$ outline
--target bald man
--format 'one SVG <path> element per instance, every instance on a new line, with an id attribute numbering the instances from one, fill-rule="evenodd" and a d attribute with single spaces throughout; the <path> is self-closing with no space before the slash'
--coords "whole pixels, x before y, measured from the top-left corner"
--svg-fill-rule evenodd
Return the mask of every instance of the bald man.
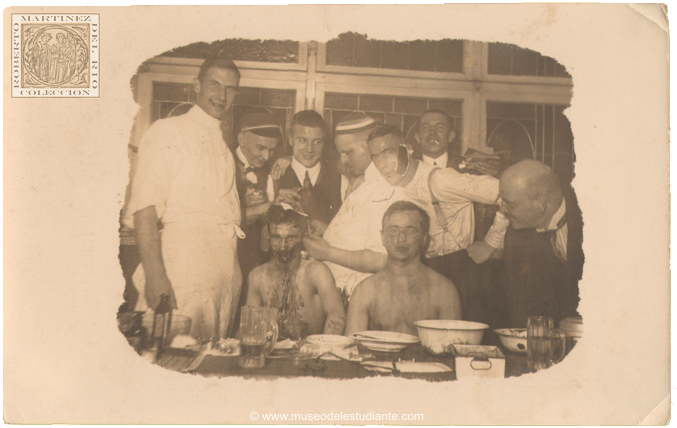
<path id="1" fill-rule="evenodd" d="M 584 258 L 582 250 L 582 218 L 573 189 L 564 187 L 556 174 L 551 168 L 536 160 L 524 160 L 513 165 L 504 172 L 500 180 L 501 211 L 511 222 L 505 237 L 505 258 L 508 280 L 506 301 L 509 327 L 526 327 L 528 316 L 546 316 L 554 318 L 556 322 L 568 316 L 575 316 L 579 298 L 578 282 L 581 278 Z"/>

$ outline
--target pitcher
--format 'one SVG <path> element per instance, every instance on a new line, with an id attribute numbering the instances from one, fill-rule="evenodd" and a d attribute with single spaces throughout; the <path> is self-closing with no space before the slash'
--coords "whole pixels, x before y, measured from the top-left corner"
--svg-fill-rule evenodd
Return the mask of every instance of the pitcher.
<path id="1" fill-rule="evenodd" d="M 241 345 L 241 355 L 239 361 L 240 368 L 260 368 L 264 366 L 265 362 L 265 357 L 273 350 L 278 337 L 277 313 L 277 309 L 271 308 L 248 306 L 244 306 L 241 313 L 240 330 L 242 334 Z"/>
<path id="2" fill-rule="evenodd" d="M 529 370 L 532 372 L 547 368 L 562 360 L 564 356 L 565 346 L 565 335 L 560 329 L 554 329 L 554 323 L 553 318 L 547 317 L 534 316 L 528 317 L 527 332 L 527 362 Z M 559 354 L 555 359 L 554 354 L 554 341 L 560 340 Z"/>

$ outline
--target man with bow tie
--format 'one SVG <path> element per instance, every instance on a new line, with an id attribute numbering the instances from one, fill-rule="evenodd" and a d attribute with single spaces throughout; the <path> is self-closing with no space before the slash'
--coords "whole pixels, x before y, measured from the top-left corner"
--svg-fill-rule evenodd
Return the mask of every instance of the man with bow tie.
<path id="1" fill-rule="evenodd" d="M 582 250 L 582 217 L 573 189 L 564 187 L 552 169 L 537 160 L 524 160 L 506 169 L 500 180 L 501 210 L 511 222 L 505 237 L 505 261 L 508 274 L 507 297 L 506 303 L 510 328 L 525 327 L 529 316 L 548 316 L 558 321 L 570 316 L 575 316 L 579 298 L 578 282 L 581 278 L 584 258 Z"/>
<path id="2" fill-rule="evenodd" d="M 247 295 L 247 278 L 253 268 L 267 261 L 270 256 L 261 249 L 261 231 L 265 223 L 265 216 L 275 200 L 272 180 L 269 176 L 271 157 L 283 136 L 282 130 L 276 118 L 272 112 L 264 108 L 254 108 L 245 113 L 239 124 L 237 136 L 238 145 L 235 151 L 237 170 L 236 178 L 238 193 L 240 197 L 242 213 L 242 228 L 246 236 L 238 243 L 238 251 L 240 263 L 244 280 L 241 301 L 242 305 Z"/>

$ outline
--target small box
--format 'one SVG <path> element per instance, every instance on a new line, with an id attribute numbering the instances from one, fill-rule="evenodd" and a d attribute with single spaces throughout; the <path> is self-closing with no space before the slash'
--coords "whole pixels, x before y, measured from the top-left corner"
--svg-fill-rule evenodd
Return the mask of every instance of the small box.
<path id="1" fill-rule="evenodd" d="M 455 367 L 457 379 L 471 376 L 493 378 L 505 378 L 505 357 L 499 349 L 495 346 L 456 345 L 454 345 Z"/>

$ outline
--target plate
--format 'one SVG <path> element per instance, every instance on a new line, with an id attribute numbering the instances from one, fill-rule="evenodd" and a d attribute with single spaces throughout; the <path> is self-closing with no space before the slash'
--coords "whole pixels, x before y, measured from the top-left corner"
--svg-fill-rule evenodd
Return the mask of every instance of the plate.
<path id="1" fill-rule="evenodd" d="M 307 347 L 311 348 L 313 352 L 320 354 L 333 351 L 339 351 L 355 343 L 355 339 L 344 336 L 327 334 L 319 334 L 317 335 L 311 335 L 306 337 Z"/>
<path id="2" fill-rule="evenodd" d="M 446 373 L 454 371 L 444 364 L 436 362 L 421 362 L 405 361 L 393 363 L 394 362 L 378 361 L 370 361 L 361 364 L 366 370 L 384 373 L 393 373 L 394 366 L 401 373 Z"/>
<path id="3" fill-rule="evenodd" d="M 397 352 L 408 346 L 419 342 L 420 340 L 417 336 L 401 333 L 386 331 L 364 331 L 355 333 L 351 336 L 359 341 L 364 347 L 372 351 L 389 352 Z"/>

